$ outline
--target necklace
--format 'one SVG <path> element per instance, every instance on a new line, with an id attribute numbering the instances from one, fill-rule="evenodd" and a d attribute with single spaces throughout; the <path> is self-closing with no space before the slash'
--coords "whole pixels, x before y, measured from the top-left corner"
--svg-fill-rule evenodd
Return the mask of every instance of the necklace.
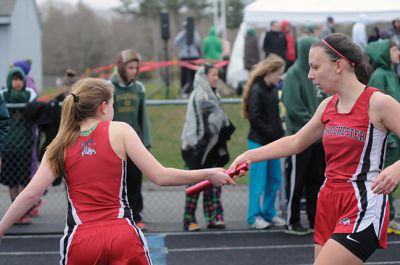
<path id="1" fill-rule="evenodd" d="M 88 136 L 95 130 L 98 125 L 98 122 L 96 122 L 92 127 L 87 130 L 81 130 L 80 132 L 80 136 Z"/>

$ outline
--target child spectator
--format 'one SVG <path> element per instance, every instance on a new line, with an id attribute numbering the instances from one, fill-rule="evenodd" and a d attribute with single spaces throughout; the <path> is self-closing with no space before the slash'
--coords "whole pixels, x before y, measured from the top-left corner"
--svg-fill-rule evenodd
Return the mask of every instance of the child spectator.
<path id="1" fill-rule="evenodd" d="M 14 107 L 9 109 L 11 116 L 9 133 L 6 139 L 4 151 L 2 159 L 2 170 L 0 176 L 0 182 L 9 187 L 11 201 L 14 201 L 17 196 L 24 188 L 30 180 L 32 156 L 31 156 L 34 143 L 34 136 L 33 123 L 27 119 L 24 112 L 25 108 Z M 35 99 L 36 95 L 35 91 L 31 88 L 26 87 L 26 82 L 25 75 L 22 69 L 18 67 L 14 67 L 9 70 L 7 78 L 7 88 L 2 94 L 6 103 L 27 103 Z M 27 212 L 19 221 L 23 224 L 30 223 L 33 219 Z"/>

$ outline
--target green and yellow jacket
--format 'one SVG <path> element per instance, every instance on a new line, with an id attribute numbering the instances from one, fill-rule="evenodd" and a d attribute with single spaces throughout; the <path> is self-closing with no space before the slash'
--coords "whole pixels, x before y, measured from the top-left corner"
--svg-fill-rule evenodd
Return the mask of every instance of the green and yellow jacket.
<path id="1" fill-rule="evenodd" d="M 115 86 L 114 97 L 114 121 L 120 121 L 125 122 L 132 126 L 135 130 L 141 139 L 146 148 L 151 148 L 151 141 L 150 124 L 146 108 L 145 101 L 145 89 L 144 85 L 140 82 L 135 80 L 126 85 L 119 82 L 118 75 L 114 75 L 111 80 L 111 83 Z"/>

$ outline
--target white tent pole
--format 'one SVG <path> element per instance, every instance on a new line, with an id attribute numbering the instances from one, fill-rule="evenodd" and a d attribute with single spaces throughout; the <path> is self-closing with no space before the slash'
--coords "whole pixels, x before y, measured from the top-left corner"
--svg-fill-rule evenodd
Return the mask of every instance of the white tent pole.
<path id="1" fill-rule="evenodd" d="M 213 0 L 213 22 L 214 26 L 217 26 L 218 24 L 218 1 L 220 0 Z"/>
<path id="2" fill-rule="evenodd" d="M 226 2 L 225 0 L 221 0 L 221 16 L 220 20 L 221 22 L 221 26 L 222 36 L 224 40 L 227 39 L 226 21 Z"/>

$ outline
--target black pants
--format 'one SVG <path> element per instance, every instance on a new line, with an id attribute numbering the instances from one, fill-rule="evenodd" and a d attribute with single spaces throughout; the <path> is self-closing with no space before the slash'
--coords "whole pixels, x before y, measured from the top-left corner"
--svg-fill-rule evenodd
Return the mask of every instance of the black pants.
<path id="1" fill-rule="evenodd" d="M 324 181 L 325 161 L 324 154 L 324 150 L 321 142 L 319 142 L 314 144 L 299 154 L 288 158 L 286 161 L 285 169 L 285 173 L 287 181 L 287 193 L 288 197 L 287 212 L 287 219 L 290 225 L 300 222 L 300 201 L 305 190 L 307 212 L 310 228 L 314 228 L 314 226 L 318 193 L 320 188 Z"/>
<path id="2" fill-rule="evenodd" d="M 143 209 L 143 200 L 141 188 L 142 188 L 142 173 L 128 157 L 127 162 L 127 180 L 126 178 L 127 186 L 127 193 L 128 201 L 133 213 L 133 218 L 135 222 L 140 222 L 142 219 L 141 213 Z"/>
<path id="3" fill-rule="evenodd" d="M 180 71 L 180 75 L 181 91 L 190 93 L 193 89 L 193 84 L 194 78 L 196 71 L 185 67 L 183 66 L 181 66 Z M 183 61 L 187 61 L 199 59 L 194 57 L 192 58 L 182 58 L 179 60 Z M 183 89 L 187 90 L 188 91 L 183 91 Z M 185 85 L 187 86 L 185 89 Z"/>

